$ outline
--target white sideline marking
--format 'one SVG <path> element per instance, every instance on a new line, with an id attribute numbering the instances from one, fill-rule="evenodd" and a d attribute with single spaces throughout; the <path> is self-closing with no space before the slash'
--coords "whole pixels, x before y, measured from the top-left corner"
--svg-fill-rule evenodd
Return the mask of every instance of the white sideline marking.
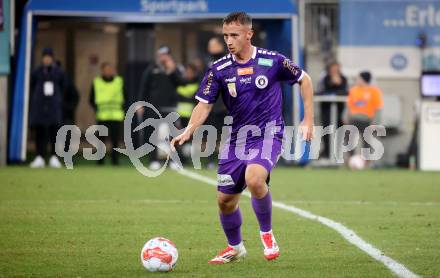
<path id="1" fill-rule="evenodd" d="M 43 204 L 56 203 L 63 204 L 67 202 L 78 203 L 86 203 L 84 204 L 93 203 L 162 203 L 211 203 L 211 201 L 205 200 L 189 200 L 181 199 L 183 200 L 175 199 L 140 199 L 136 200 L 128 199 L 83 199 L 77 200 L 73 199 L 47 200 L 24 200 L 18 199 L 16 200 L 0 200 L 0 205 L 4 204 L 25 203 L 34 203 Z M 351 205 L 389 205 L 394 206 L 398 205 L 421 206 L 440 206 L 440 202 L 378 202 L 356 201 L 335 201 L 313 200 L 283 200 L 284 204 L 309 204 L 332 205 L 336 204 Z M 243 203 L 247 203 L 250 201 L 240 201 Z"/>
<path id="2" fill-rule="evenodd" d="M 272 201 L 273 206 L 296 214 L 298 215 L 321 223 L 336 231 L 349 242 L 357 247 L 378 261 L 382 262 L 384 265 L 399 277 L 406 278 L 418 278 L 419 276 L 408 269 L 402 264 L 383 254 L 383 252 L 361 238 L 352 230 L 339 223 L 328 218 L 317 215 L 305 210 L 276 201 Z M 180 174 L 206 183 L 215 186 L 217 185 L 217 181 L 211 178 L 183 169 L 176 171 Z M 251 197 L 250 192 L 243 192 L 244 196 Z"/>
<path id="3" fill-rule="evenodd" d="M 320 204 L 329 205 L 333 204 L 354 205 L 379 205 L 396 206 L 400 205 L 409 206 L 439 206 L 440 204 L 439 202 L 407 202 L 385 201 L 371 201 L 373 202 L 367 201 L 356 200 L 352 201 L 337 201 L 317 200 L 284 200 L 285 203 L 300 204 Z"/>

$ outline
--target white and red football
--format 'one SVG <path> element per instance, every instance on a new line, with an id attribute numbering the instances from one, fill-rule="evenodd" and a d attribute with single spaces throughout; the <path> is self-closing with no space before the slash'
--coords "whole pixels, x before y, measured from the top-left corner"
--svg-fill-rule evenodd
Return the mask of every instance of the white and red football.
<path id="1" fill-rule="evenodd" d="M 175 244 L 171 241 L 163 237 L 157 237 L 148 241 L 143 247 L 141 253 L 141 260 L 144 267 L 151 272 L 166 272 L 170 271 L 175 267 L 178 257 L 178 252 Z"/>

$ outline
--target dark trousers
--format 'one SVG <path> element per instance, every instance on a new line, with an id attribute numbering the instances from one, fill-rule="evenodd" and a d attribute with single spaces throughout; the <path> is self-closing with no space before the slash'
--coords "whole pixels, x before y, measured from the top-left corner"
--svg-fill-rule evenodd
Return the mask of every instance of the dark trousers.
<path id="1" fill-rule="evenodd" d="M 350 118 L 350 124 L 355 126 L 359 131 L 359 144 L 360 148 L 362 148 L 366 147 L 366 143 L 364 139 L 364 132 L 367 127 L 371 125 L 371 120 L 367 117 L 359 116 L 355 117 L 357 116 Z M 352 155 L 354 154 L 355 150 L 350 151 L 351 156 Z"/>
<path id="2" fill-rule="evenodd" d="M 151 144 L 154 148 L 148 155 L 148 159 L 150 163 L 154 161 L 159 161 L 160 159 L 157 145 L 158 141 L 157 135 L 158 129 L 157 131 L 158 126 L 154 127 L 150 125 L 148 125 L 140 131 L 136 132 L 132 132 L 132 138 L 138 138 L 135 146 L 137 148 L 146 143 Z M 154 119 L 159 120 L 159 116 L 155 112 L 150 109 L 146 109 L 145 113 L 137 119 L 136 124 L 134 120 L 133 123 L 132 130 L 138 125 L 147 119 Z M 170 112 L 164 111 L 159 110 L 160 116 L 161 114 L 162 119 L 166 118 Z"/>
<path id="3" fill-rule="evenodd" d="M 110 139 L 111 147 L 111 154 L 112 164 L 114 165 L 118 165 L 119 163 L 119 153 L 115 150 L 113 149 L 118 147 L 118 142 L 121 135 L 122 123 L 121 121 L 98 121 L 98 125 L 103 125 L 107 127 L 108 129 L 108 137 L 101 136 L 97 136 L 100 140 L 104 142 L 104 143 Z M 104 158 L 96 162 L 100 165 L 104 164 Z"/>
<path id="4" fill-rule="evenodd" d="M 58 130 L 58 126 L 56 125 L 47 126 L 41 125 L 37 125 L 33 127 L 35 132 L 35 139 L 37 155 L 41 156 L 45 158 L 47 151 L 48 144 L 50 143 L 50 153 L 51 155 L 55 155 L 55 151 L 56 135 Z"/>
<path id="5" fill-rule="evenodd" d="M 64 151 L 68 153 L 71 143 L 72 134 L 71 131 L 68 131 L 66 135 L 66 140 L 64 144 Z M 69 118 L 70 119 L 65 118 L 63 122 L 64 125 L 74 125 L 75 123 L 75 121 L 74 120 Z"/>
<path id="6" fill-rule="evenodd" d="M 186 156 L 184 155 L 183 150 L 183 146 L 186 144 L 190 144 L 191 142 L 192 141 L 188 142 L 181 146 L 177 145 L 175 147 L 181 162 L 181 163 L 185 165 L 186 164 L 189 162 Z M 187 127 L 189 122 L 190 118 L 180 117 L 178 123 L 177 127 L 180 129 L 183 129 Z"/>
<path id="7" fill-rule="evenodd" d="M 321 112 L 321 116 L 322 124 L 324 128 L 330 125 L 331 113 L 331 103 L 324 103 L 326 102 L 320 104 Z M 329 134 L 331 135 L 326 135 L 322 137 L 323 142 L 324 144 L 322 153 L 322 157 L 329 158 L 330 156 L 330 151 L 333 147 L 334 146 L 329 146 L 330 142 L 330 136 L 334 136 L 334 134 Z M 337 103 L 337 125 L 335 128 L 342 126 L 342 116 L 344 109 L 345 103 Z"/>
<path id="8" fill-rule="evenodd" d="M 227 116 L 227 112 L 223 113 L 219 112 L 221 113 L 211 113 L 208 117 L 206 124 L 214 126 L 217 131 L 217 139 L 216 144 L 217 146 L 213 154 L 209 156 L 208 160 L 210 161 L 208 162 L 215 162 L 218 158 L 219 152 L 218 148 L 220 144 L 221 140 L 222 130 L 224 123 L 224 118 Z"/>

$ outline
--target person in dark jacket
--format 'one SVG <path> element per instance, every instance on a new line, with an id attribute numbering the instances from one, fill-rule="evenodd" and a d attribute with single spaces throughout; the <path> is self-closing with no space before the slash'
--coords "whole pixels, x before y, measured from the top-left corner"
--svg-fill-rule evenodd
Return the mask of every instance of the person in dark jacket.
<path id="1" fill-rule="evenodd" d="M 208 157 L 208 162 L 209 160 L 207 167 L 211 169 L 215 167 L 215 163 L 218 157 L 218 151 L 221 138 L 221 131 L 224 124 L 224 118 L 228 115 L 227 109 L 222 100 L 221 93 L 219 97 L 213 107 L 212 111 L 209 115 L 207 120 L 207 124 L 215 127 L 217 131 L 217 147 L 214 153 Z M 207 50 L 209 55 L 208 60 L 208 68 L 216 61 L 222 58 L 227 54 L 224 42 L 222 38 L 217 36 L 211 38 L 208 42 Z"/>
<path id="2" fill-rule="evenodd" d="M 346 77 L 342 74 L 339 63 L 335 62 L 328 63 L 326 70 L 326 74 L 321 81 L 320 88 L 321 86 L 320 95 L 329 95 L 348 96 L 348 88 L 347 81 Z M 321 106 L 321 117 L 323 126 L 326 127 L 330 125 L 331 111 L 331 103 L 327 102 L 323 102 L 320 106 Z M 342 121 L 345 103 L 337 103 L 337 128 L 342 126 Z M 322 157 L 329 158 L 330 154 L 329 139 L 329 135 L 323 136 L 324 148 L 322 153 Z"/>
<path id="3" fill-rule="evenodd" d="M 37 155 L 30 165 L 33 168 L 41 168 L 46 166 L 45 158 L 49 142 L 51 147 L 50 152 L 51 156 L 49 160 L 49 166 L 55 168 L 60 168 L 61 164 L 55 154 L 55 146 L 57 130 L 62 123 L 63 117 L 63 96 L 65 88 L 65 75 L 61 68 L 54 63 L 54 51 L 50 48 L 45 48 L 42 53 L 42 63 L 32 72 L 30 85 L 29 118 L 30 125 L 35 133 L 36 149 Z"/>
<path id="4" fill-rule="evenodd" d="M 183 78 L 185 83 L 181 84 L 177 87 L 178 99 L 177 112 L 180 116 L 180 124 L 182 127 L 186 127 L 189 121 L 189 119 L 196 103 L 195 95 L 199 87 L 200 81 L 200 74 L 197 67 L 194 63 L 189 63 L 185 68 L 185 70 Z"/>
<path id="5" fill-rule="evenodd" d="M 63 124 L 75 124 L 75 111 L 77 106 L 79 102 L 79 93 L 73 81 L 66 72 L 64 75 L 65 84 L 65 88 L 63 96 Z M 54 63 L 61 69 L 63 69 L 61 61 L 58 60 Z"/>
<path id="6" fill-rule="evenodd" d="M 148 67 L 144 72 L 142 76 L 138 100 L 146 101 L 153 105 L 160 113 L 164 119 L 170 112 L 176 112 L 178 100 L 177 87 L 182 84 L 186 83 L 182 76 L 182 70 L 177 65 L 168 46 L 164 45 L 157 50 L 156 57 L 156 63 Z M 162 166 L 159 161 L 159 155 L 156 148 L 151 153 L 149 157 L 150 161 L 149 169 L 156 170 Z M 151 109 L 145 110 L 143 107 L 137 110 L 138 115 L 145 118 L 159 118 Z M 149 138 L 154 131 L 150 128 L 147 127 L 144 140 Z M 175 167 L 175 165 L 170 161 L 170 167 Z"/>
<path id="7" fill-rule="evenodd" d="M 75 124 L 75 111 L 79 101 L 79 93 L 75 85 L 70 77 L 65 73 L 65 89 L 63 97 L 63 125 L 71 125 Z M 71 134 L 68 133 L 65 144 L 64 150 L 67 152 L 69 148 L 71 139 Z M 56 64 L 59 68 L 63 68 L 62 67 L 61 61 L 57 60 Z"/>

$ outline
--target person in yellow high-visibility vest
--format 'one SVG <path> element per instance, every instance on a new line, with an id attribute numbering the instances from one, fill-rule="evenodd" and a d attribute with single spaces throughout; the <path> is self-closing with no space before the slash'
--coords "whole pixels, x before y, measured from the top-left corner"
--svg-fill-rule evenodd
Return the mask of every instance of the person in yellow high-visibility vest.
<path id="1" fill-rule="evenodd" d="M 189 63 L 185 68 L 185 70 L 179 86 L 176 88 L 178 99 L 177 107 L 176 111 L 180 116 L 178 123 L 178 128 L 183 128 L 187 126 L 193 110 L 195 106 L 196 101 L 194 97 L 199 87 L 200 79 L 198 68 L 194 63 Z M 179 155 L 181 159 L 181 162 L 185 164 L 190 155 L 191 151 L 191 145 L 189 142 L 178 148 Z"/>
<path id="2" fill-rule="evenodd" d="M 199 87 L 199 81 L 200 83 L 199 76 L 197 66 L 191 63 L 186 66 L 184 74 L 184 84 L 178 86 L 177 89 L 178 97 L 177 112 L 180 116 L 181 123 L 182 127 L 187 125 L 193 109 L 195 105 L 196 101 L 194 96 L 197 91 Z"/>
<path id="3" fill-rule="evenodd" d="M 96 120 L 98 125 L 103 125 L 108 128 L 112 150 L 112 164 L 115 165 L 119 164 L 118 153 L 113 148 L 116 148 L 121 134 L 122 124 L 124 117 L 124 89 L 123 78 L 115 74 L 115 70 L 113 65 L 105 61 L 101 66 L 101 76 L 96 77 L 93 81 L 90 97 L 90 103 L 94 109 L 96 114 Z M 104 164 L 104 159 L 98 161 L 98 164 Z M 101 136 L 101 140 L 106 141 Z"/>

